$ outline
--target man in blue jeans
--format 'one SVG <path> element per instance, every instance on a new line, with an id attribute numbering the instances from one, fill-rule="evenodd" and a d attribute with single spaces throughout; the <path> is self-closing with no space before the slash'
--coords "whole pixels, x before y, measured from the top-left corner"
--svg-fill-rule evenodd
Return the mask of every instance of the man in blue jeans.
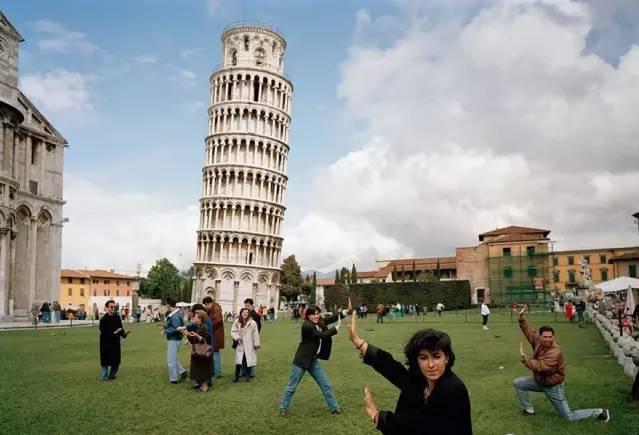
<path id="1" fill-rule="evenodd" d="M 178 360 L 178 355 L 182 342 L 182 332 L 177 329 L 184 326 L 184 322 L 176 305 L 176 299 L 169 297 L 167 300 L 167 306 L 169 310 L 163 332 L 167 339 L 167 362 L 169 374 L 169 383 L 176 384 L 187 377 L 187 372 Z"/>
<path id="2" fill-rule="evenodd" d="M 573 421 L 590 418 L 608 422 L 610 418 L 609 410 L 598 408 L 571 411 L 567 401 L 563 383 L 565 379 L 565 364 L 560 347 L 554 340 L 554 329 L 549 326 L 543 326 L 539 329 L 539 333 L 533 329 L 525 318 L 526 304 L 519 313 L 519 326 L 532 347 L 534 352 L 532 357 L 528 357 L 524 352 L 522 343 L 520 343 L 520 350 L 521 362 L 533 372 L 533 377 L 521 377 L 514 380 L 513 384 L 522 408 L 523 416 L 534 416 L 535 412 L 528 398 L 528 391 L 543 392 L 564 420 Z"/>

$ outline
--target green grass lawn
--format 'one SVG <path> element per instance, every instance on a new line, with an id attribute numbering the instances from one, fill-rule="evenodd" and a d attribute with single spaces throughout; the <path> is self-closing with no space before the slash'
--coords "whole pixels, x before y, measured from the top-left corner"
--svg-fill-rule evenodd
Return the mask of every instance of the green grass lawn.
<path id="1" fill-rule="evenodd" d="M 369 385 L 380 409 L 393 409 L 398 396 L 397 390 L 358 358 L 343 329 L 335 338 L 331 361 L 322 362 L 333 384 L 343 415 L 330 415 L 318 388 L 309 375 L 305 377 L 293 399 L 289 418 L 278 417 L 278 406 L 299 338 L 299 325 L 289 321 L 264 323 L 262 334 L 263 345 L 258 357 L 257 378 L 251 383 L 232 383 L 234 349 L 223 349 L 223 376 L 206 395 L 190 389 L 189 383 L 168 384 L 165 356 L 165 339 L 160 336 L 160 329 L 152 325 L 131 325 L 132 334 L 123 343 L 123 362 L 116 382 L 103 383 L 99 380 L 98 327 L 49 330 L 0 332 L 0 434 L 44 433 L 112 434 L 116 433 L 231 434 L 303 434 L 314 428 L 333 434 L 377 434 L 367 417 L 362 402 L 362 387 Z M 608 407 L 613 416 L 609 424 L 591 421 L 568 423 L 561 420 L 543 395 L 533 393 L 532 397 L 538 416 L 531 418 L 522 418 L 511 383 L 512 379 L 529 373 L 518 360 L 519 342 L 523 336 L 507 314 L 493 316 L 490 331 L 483 331 L 479 323 L 463 323 L 480 317 L 474 312 L 455 316 L 447 314 L 440 320 L 429 314 L 425 322 L 399 321 L 378 325 L 370 321 L 360 321 L 361 336 L 402 359 L 401 348 L 412 333 L 426 325 L 447 331 L 451 336 L 457 359 L 454 370 L 463 380 L 470 391 L 474 432 L 478 434 L 639 434 L 639 410 L 632 410 L 626 403 L 631 383 L 608 351 L 593 325 L 580 329 L 564 322 L 553 323 L 567 362 L 566 388 L 570 405 L 575 409 L 585 407 Z M 534 324 L 554 319 L 552 315 L 530 316 Z M 181 351 L 181 361 L 188 368 L 189 350 L 185 345 Z M 226 323 L 227 343 L 230 325 Z"/>

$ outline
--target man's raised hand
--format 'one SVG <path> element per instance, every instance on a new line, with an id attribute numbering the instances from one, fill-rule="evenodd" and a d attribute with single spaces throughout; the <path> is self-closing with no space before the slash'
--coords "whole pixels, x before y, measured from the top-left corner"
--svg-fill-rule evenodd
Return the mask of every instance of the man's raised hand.
<path id="1" fill-rule="evenodd" d="M 519 319 L 524 319 L 525 317 L 525 312 L 527 309 L 527 305 L 526 303 L 520 311 L 519 314 Z"/>

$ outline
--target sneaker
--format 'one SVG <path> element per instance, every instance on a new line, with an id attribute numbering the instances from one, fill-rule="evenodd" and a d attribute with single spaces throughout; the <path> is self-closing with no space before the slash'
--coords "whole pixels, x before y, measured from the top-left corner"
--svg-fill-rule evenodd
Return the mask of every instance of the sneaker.
<path id="1" fill-rule="evenodd" d="M 528 417 L 537 415 L 534 413 L 536 412 L 530 412 L 527 410 L 522 410 L 522 412 L 523 416 Z"/>
<path id="2" fill-rule="evenodd" d="M 178 384 L 178 381 L 168 381 L 172 384 Z"/>
<path id="3" fill-rule="evenodd" d="M 610 414 L 608 409 L 603 409 L 603 410 L 599 416 L 598 415 L 597 420 L 601 420 L 604 422 L 608 422 L 610 419 Z"/>
<path id="4" fill-rule="evenodd" d="M 340 414 L 342 413 L 340 409 L 339 408 L 330 412 L 332 413 L 330 414 Z"/>
<path id="5" fill-rule="evenodd" d="M 187 379 L 188 375 L 188 372 L 185 371 L 180 374 L 180 381 L 182 381 L 186 379 Z"/>
<path id="6" fill-rule="evenodd" d="M 280 415 L 281 417 L 285 417 L 289 416 L 289 412 L 288 411 L 280 410 L 279 416 Z"/>

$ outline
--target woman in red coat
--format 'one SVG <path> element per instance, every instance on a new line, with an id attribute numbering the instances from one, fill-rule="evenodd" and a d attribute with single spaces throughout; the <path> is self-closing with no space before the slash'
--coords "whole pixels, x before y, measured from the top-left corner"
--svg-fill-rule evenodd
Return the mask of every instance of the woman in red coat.
<path id="1" fill-rule="evenodd" d="M 570 301 L 565 304 L 565 317 L 568 318 L 571 323 L 573 323 L 574 319 L 574 315 L 575 315 L 574 311 L 574 307 L 572 303 Z"/>

